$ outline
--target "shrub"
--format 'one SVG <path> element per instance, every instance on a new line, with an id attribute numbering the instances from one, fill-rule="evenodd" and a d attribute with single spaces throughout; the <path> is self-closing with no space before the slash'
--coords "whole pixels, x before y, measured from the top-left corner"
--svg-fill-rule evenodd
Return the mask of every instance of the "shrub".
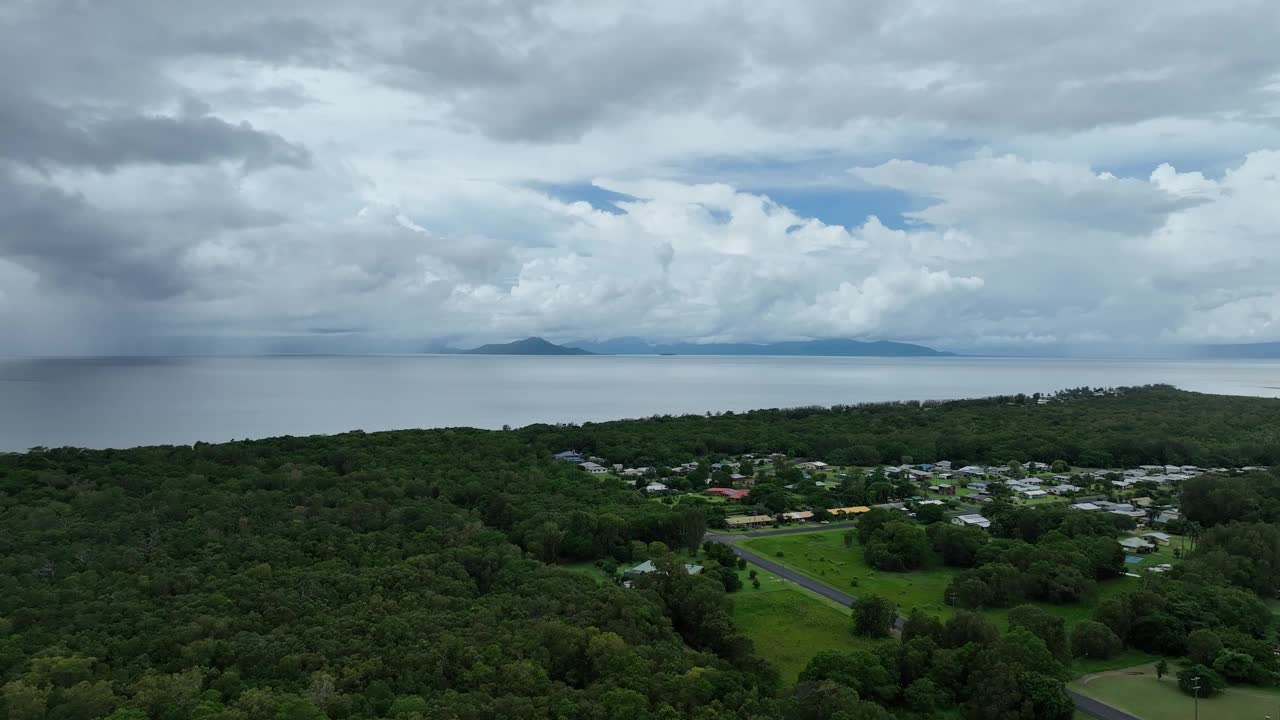
<path id="1" fill-rule="evenodd" d="M 1097 621 L 1081 621 L 1074 626 L 1071 633 L 1071 648 L 1073 656 L 1094 659 L 1106 659 L 1112 657 L 1121 650 L 1122 644 L 1120 638 L 1107 626 Z"/>
<path id="2" fill-rule="evenodd" d="M 1223 643 L 1218 634 L 1210 630 L 1201 629 L 1191 632 L 1187 637 L 1187 654 L 1193 663 L 1206 666 L 1212 666 L 1219 653 L 1223 651 Z"/>

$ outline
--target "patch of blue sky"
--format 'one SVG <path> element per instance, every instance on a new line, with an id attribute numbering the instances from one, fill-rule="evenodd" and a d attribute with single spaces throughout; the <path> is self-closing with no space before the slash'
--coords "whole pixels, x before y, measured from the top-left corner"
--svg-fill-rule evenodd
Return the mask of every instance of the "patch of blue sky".
<path id="1" fill-rule="evenodd" d="M 623 211 L 618 207 L 617 203 L 635 200 L 632 196 L 615 192 L 585 182 L 579 183 L 555 184 L 551 183 L 530 183 L 531 188 L 547 194 L 563 202 L 572 202 L 585 201 L 598 210 L 620 215 Z"/>

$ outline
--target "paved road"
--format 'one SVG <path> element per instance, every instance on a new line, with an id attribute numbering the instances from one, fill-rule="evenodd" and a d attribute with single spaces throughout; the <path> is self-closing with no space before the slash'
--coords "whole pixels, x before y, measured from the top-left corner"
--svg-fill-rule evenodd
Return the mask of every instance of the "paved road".
<path id="1" fill-rule="evenodd" d="M 784 528 L 775 528 L 749 531 L 744 533 L 729 533 L 707 532 L 703 539 L 717 542 L 730 543 L 742 538 L 754 538 L 767 536 L 799 534 L 839 529 L 846 529 L 856 527 L 856 521 L 823 524 L 818 523 Z"/>
<path id="2" fill-rule="evenodd" d="M 1141 720 L 1137 717 L 1072 690 L 1068 689 L 1067 692 L 1077 709 L 1100 720 Z"/>

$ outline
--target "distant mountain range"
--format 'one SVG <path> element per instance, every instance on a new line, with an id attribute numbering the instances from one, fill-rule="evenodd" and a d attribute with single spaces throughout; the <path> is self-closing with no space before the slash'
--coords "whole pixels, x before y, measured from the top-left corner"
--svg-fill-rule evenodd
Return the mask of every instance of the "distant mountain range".
<path id="1" fill-rule="evenodd" d="M 515 342 L 488 344 L 468 349 L 451 349 L 443 351 L 452 354 L 509 355 L 677 355 L 786 356 L 890 357 L 928 357 L 951 356 L 955 354 L 915 344 L 886 341 L 863 341 L 839 339 L 770 343 L 722 343 L 700 344 L 694 343 L 654 344 L 638 338 L 621 338 L 595 343 L 577 343 L 573 346 L 555 344 L 540 337 L 530 337 Z"/>
<path id="2" fill-rule="evenodd" d="M 578 348 L 554 344 L 540 337 L 529 337 L 522 340 L 506 343 L 483 345 L 475 348 L 460 350 L 452 350 L 448 352 L 459 354 L 497 355 L 526 355 L 549 356 L 578 355 L 592 355 L 596 353 Z"/>
<path id="3" fill-rule="evenodd" d="M 756 344 L 752 343 L 719 343 L 699 344 L 693 343 L 653 344 L 638 338 L 620 338 L 597 343 L 577 343 L 583 348 L 597 354 L 639 354 L 805 356 L 878 357 L 927 357 L 950 356 L 955 354 L 915 344 L 887 341 L 861 341 L 845 339 L 834 339 Z"/>

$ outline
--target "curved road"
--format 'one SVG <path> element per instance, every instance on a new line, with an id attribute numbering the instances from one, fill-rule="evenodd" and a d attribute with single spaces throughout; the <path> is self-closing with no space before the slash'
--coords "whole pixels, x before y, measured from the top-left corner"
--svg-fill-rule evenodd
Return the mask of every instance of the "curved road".
<path id="1" fill-rule="evenodd" d="M 798 585 L 814 593 L 850 608 L 856 599 L 850 595 L 738 546 L 735 541 L 740 538 L 804 533 L 818 530 L 813 528 L 790 528 L 781 530 L 751 532 L 739 535 L 731 535 L 707 533 L 704 539 L 729 545 L 736 556 Z M 1077 709 L 1100 720 L 1142 720 L 1137 717 L 1070 689 L 1066 691 Z M 895 623 L 900 629 L 905 618 L 899 617 Z M 823 526 L 821 530 L 836 529 L 832 526 Z"/>

